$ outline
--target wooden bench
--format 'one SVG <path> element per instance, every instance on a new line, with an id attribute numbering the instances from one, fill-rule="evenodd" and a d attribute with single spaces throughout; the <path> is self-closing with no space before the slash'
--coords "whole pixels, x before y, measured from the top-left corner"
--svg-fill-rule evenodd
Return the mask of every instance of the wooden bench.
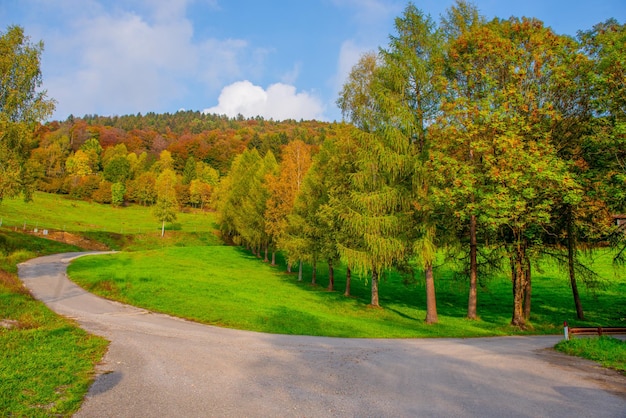
<path id="1" fill-rule="evenodd" d="M 619 335 L 623 334 L 626 335 L 626 327 L 600 327 L 602 326 L 594 327 L 569 327 L 565 321 L 564 325 L 564 329 L 565 339 L 568 340 L 570 335 L 579 335 L 583 336 L 596 335 L 600 336 L 607 335 Z"/>

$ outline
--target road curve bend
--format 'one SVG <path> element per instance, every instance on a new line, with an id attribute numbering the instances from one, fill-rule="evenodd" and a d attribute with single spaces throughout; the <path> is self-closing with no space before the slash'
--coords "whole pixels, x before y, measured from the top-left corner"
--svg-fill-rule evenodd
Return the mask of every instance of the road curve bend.
<path id="1" fill-rule="evenodd" d="M 626 377 L 603 369 L 591 362 L 562 355 L 549 349 L 559 340 L 559 336 L 514 337 L 467 339 L 403 339 L 399 340 L 353 339 L 275 335 L 226 329 L 194 323 L 103 299 L 87 292 L 67 279 L 66 266 L 72 258 L 90 253 L 68 253 L 37 258 L 19 265 L 19 276 L 33 295 L 58 313 L 75 319 L 84 329 L 112 341 L 77 417 L 491 417 L 626 417 Z"/>

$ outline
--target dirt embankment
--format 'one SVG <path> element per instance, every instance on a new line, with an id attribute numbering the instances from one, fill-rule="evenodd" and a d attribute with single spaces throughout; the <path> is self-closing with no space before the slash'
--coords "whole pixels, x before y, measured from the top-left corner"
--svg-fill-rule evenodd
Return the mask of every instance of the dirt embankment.
<path id="1" fill-rule="evenodd" d="M 49 239 L 67 244 L 74 245 L 86 250 L 106 251 L 110 249 L 104 244 L 100 242 L 78 235 L 69 232 L 63 231 L 42 230 L 29 231 L 30 234 L 38 236 L 42 238 Z"/>

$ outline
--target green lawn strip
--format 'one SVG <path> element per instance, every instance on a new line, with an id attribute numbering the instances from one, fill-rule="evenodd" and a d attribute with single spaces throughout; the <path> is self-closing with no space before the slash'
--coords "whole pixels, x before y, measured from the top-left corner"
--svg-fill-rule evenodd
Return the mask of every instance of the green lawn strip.
<path id="1" fill-rule="evenodd" d="M 439 325 L 424 325 L 425 307 L 423 283 L 419 276 L 413 284 L 404 284 L 405 278 L 392 274 L 384 274 L 380 287 L 381 310 L 369 307 L 369 287 L 365 280 L 356 278 L 352 282 L 352 298 L 343 297 L 344 272 L 338 268 L 335 293 L 326 291 L 327 279 L 323 265 L 318 268 L 318 286 L 310 286 L 310 269 L 305 269 L 305 280 L 298 282 L 296 275 L 286 275 L 281 267 L 273 268 L 239 248 L 224 246 L 174 248 L 82 258 L 73 262 L 69 269 L 70 276 L 82 286 L 98 294 L 152 310 L 163 312 L 206 323 L 235 328 L 274 333 L 320 335 L 340 337 L 377 337 L 382 338 L 495 336 L 521 333 L 509 326 L 511 308 L 510 283 L 505 276 L 492 278 L 479 293 L 479 321 L 465 320 L 467 291 L 465 282 L 454 280 L 449 272 L 440 272 L 437 287 Z M 524 333 L 555 334 L 561 332 L 564 319 L 570 321 L 574 313 L 571 293 L 566 280 L 554 270 L 535 275 L 532 328 Z M 606 296 L 605 290 L 591 294 L 583 293 L 583 304 L 591 321 L 609 326 L 614 312 L 604 310 L 607 298 L 617 305 L 626 303 L 626 294 Z"/>
<path id="2" fill-rule="evenodd" d="M 78 251 L 76 247 L 0 229 L 0 319 L 5 325 L 0 328 L 0 416 L 69 416 L 78 409 L 94 377 L 94 366 L 100 361 L 109 343 L 100 337 L 91 336 L 77 326 L 74 322 L 56 315 L 42 303 L 34 300 L 16 277 L 16 264 L 33 257 L 59 252 Z"/>
<path id="3" fill-rule="evenodd" d="M 620 371 L 626 374 L 626 341 L 611 337 L 605 336 L 600 337 L 574 337 L 568 341 L 564 340 L 558 343 L 555 347 L 558 351 L 595 361 L 601 364 L 602 366 Z"/>

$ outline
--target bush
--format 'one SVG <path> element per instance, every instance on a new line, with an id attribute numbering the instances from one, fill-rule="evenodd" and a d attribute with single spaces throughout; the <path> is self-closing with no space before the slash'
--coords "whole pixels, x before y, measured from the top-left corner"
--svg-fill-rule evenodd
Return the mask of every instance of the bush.
<path id="1" fill-rule="evenodd" d="M 70 188 L 69 193 L 72 198 L 79 199 L 88 199 L 92 198 L 93 193 L 100 187 L 101 180 L 99 176 L 95 175 L 89 175 L 78 177 L 74 176 L 69 178 L 69 184 Z"/>
<path id="2" fill-rule="evenodd" d="M 102 180 L 97 190 L 94 191 L 91 196 L 93 200 L 99 203 L 108 204 L 112 202 L 112 184 L 108 181 Z"/>

